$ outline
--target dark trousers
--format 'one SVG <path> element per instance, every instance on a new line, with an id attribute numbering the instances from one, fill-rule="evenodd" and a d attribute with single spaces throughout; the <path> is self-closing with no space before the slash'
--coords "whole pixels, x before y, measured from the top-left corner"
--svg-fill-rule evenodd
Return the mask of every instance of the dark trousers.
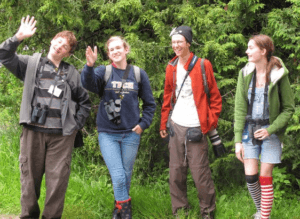
<path id="1" fill-rule="evenodd" d="M 21 204 L 22 210 L 20 218 L 39 218 L 40 213 L 40 209 L 38 204 L 38 200 L 40 196 L 40 189 L 43 176 L 45 173 L 46 187 L 46 196 L 43 217 L 48 219 L 61 218 L 63 210 L 65 194 L 67 189 L 70 172 L 71 156 L 75 138 L 77 131 L 75 131 L 69 136 L 63 136 L 60 134 L 49 134 L 40 132 L 36 132 L 23 127 L 23 130 L 20 141 L 21 146 L 19 159 L 20 163 L 21 179 Z"/>
<path id="2" fill-rule="evenodd" d="M 189 207 L 187 197 L 187 168 L 190 167 L 191 173 L 198 192 L 198 196 L 200 203 L 201 214 L 204 215 L 215 210 L 215 193 L 213 181 L 211 177 L 211 172 L 209 167 L 208 154 L 208 143 L 205 135 L 200 142 L 186 142 L 186 157 L 185 154 L 185 135 L 188 128 L 176 124 L 172 121 L 175 134 L 173 137 L 170 137 L 169 145 L 170 157 L 169 167 L 170 171 L 170 177 L 169 181 L 170 185 L 170 191 L 173 215 L 180 208 L 185 208 Z"/>

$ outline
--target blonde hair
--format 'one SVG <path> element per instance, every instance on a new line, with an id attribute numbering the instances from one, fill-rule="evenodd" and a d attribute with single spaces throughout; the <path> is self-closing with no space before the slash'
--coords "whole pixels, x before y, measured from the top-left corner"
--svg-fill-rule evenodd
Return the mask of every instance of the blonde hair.
<path id="1" fill-rule="evenodd" d="M 108 47 L 109 45 L 112 41 L 121 40 L 123 43 L 124 48 L 129 50 L 130 52 L 130 47 L 128 43 L 123 37 L 119 36 L 111 36 L 107 41 L 105 45 L 105 49 L 107 53 L 108 56 L 109 52 Z"/>

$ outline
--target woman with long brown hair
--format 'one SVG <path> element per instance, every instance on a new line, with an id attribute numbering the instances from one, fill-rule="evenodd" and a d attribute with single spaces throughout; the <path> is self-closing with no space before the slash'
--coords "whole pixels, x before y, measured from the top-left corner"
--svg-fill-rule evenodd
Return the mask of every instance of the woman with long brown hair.
<path id="1" fill-rule="evenodd" d="M 246 52 L 249 62 L 239 73 L 238 81 L 235 100 L 235 123 L 234 127 L 235 137 L 235 148 L 236 156 L 240 161 L 244 163 L 245 175 L 248 189 L 257 209 L 253 217 L 257 219 L 261 218 L 264 219 L 270 217 L 274 195 L 273 196 L 272 173 L 274 165 L 281 162 L 282 146 L 282 142 L 288 122 L 294 111 L 294 99 L 288 76 L 288 71 L 281 60 L 277 57 L 273 56 L 274 50 L 274 46 L 272 40 L 269 36 L 260 34 L 250 38 Z M 258 174 L 259 168 L 258 161 L 260 156 L 260 175 Z"/>

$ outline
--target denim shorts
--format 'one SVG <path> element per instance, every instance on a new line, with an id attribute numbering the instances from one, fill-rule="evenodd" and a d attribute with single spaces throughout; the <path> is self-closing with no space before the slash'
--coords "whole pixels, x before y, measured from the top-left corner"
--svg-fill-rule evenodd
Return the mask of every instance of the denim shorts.
<path id="1" fill-rule="evenodd" d="M 257 159 L 258 161 L 260 155 L 260 161 L 264 163 L 270 163 L 272 164 L 281 163 L 281 158 L 282 150 L 281 143 L 277 135 L 273 134 L 263 140 L 261 146 L 256 144 L 253 146 L 252 139 L 253 136 L 249 136 L 247 123 L 246 123 L 242 137 L 242 141 L 244 149 L 244 159 Z M 253 119 L 265 119 L 269 118 L 269 113 L 268 106 L 269 108 L 268 99 L 265 100 L 264 91 L 265 87 L 255 88 L 255 96 L 252 109 L 252 115 L 251 115 Z M 252 85 L 253 81 L 251 81 L 248 91 L 248 100 L 251 101 Z M 261 127 L 262 128 L 269 128 L 269 124 Z M 265 109 L 265 113 L 263 113 L 264 111 Z"/>
<path id="2" fill-rule="evenodd" d="M 261 146 L 257 145 L 253 145 L 251 136 L 250 138 L 247 130 L 247 126 L 246 124 L 243 134 L 242 138 L 242 142 L 244 149 L 244 159 L 259 159 L 259 155 L 261 155 L 260 161 L 264 163 L 270 163 L 272 164 L 281 163 L 281 158 L 282 150 L 281 143 L 277 135 L 273 134 L 270 136 L 264 139 Z M 265 125 L 267 126 L 262 126 L 262 128 L 266 128 L 270 125 Z"/>

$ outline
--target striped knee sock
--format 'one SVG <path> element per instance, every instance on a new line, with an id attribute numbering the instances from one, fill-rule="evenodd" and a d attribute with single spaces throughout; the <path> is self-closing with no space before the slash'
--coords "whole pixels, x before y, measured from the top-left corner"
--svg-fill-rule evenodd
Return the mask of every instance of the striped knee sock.
<path id="1" fill-rule="evenodd" d="M 261 211 L 261 186 L 260 186 L 258 174 L 254 175 L 245 175 L 248 189 L 251 196 L 257 209 L 257 211 Z"/>
<path id="2" fill-rule="evenodd" d="M 260 176 L 261 192 L 261 218 L 263 219 L 267 219 L 270 217 L 273 201 L 274 196 L 273 193 L 272 177 L 268 177 Z"/>

